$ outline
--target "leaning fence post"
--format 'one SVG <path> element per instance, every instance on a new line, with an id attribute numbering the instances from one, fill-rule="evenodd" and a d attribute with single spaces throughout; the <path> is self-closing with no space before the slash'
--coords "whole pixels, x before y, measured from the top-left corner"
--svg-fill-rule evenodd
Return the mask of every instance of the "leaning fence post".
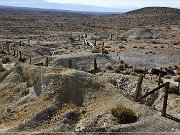
<path id="1" fill-rule="evenodd" d="M 180 94 L 180 82 L 178 82 L 178 94 Z"/>
<path id="2" fill-rule="evenodd" d="M 72 68 L 72 59 L 69 59 L 69 68 Z"/>
<path id="3" fill-rule="evenodd" d="M 45 63 L 47 68 L 48 66 L 48 57 L 46 57 L 46 62 Z"/>
<path id="4" fill-rule="evenodd" d="M 22 60 L 22 54 L 20 50 L 19 53 L 19 60 Z M 21 47 L 21 40 L 19 46 Z M 20 49 L 21 49 L 21 48 L 20 47 Z"/>
<path id="5" fill-rule="evenodd" d="M 30 54 L 29 61 L 30 66 L 32 63 L 32 59 Z"/>
<path id="6" fill-rule="evenodd" d="M 110 34 L 110 39 L 112 42 L 112 34 Z"/>
<path id="7" fill-rule="evenodd" d="M 161 82 L 162 72 L 162 68 L 161 66 L 159 76 L 158 84 L 159 86 Z"/>
<path id="8" fill-rule="evenodd" d="M 145 76 L 141 75 L 139 77 L 138 83 L 136 89 L 134 100 L 135 101 L 138 99 L 141 94 L 142 90 L 141 85 L 142 87 L 143 77 Z"/>
<path id="9" fill-rule="evenodd" d="M 165 92 L 163 104 L 162 116 L 165 117 L 166 115 L 167 104 L 168 96 L 169 86 L 170 82 L 167 82 L 165 86 Z"/>
<path id="10" fill-rule="evenodd" d="M 0 68 L 2 68 L 2 58 L 0 58 Z"/>
<path id="11" fill-rule="evenodd" d="M 95 74 L 97 70 L 97 62 L 95 57 L 94 62 L 94 71 L 93 69 L 94 72 L 93 73 Z"/>
<path id="12" fill-rule="evenodd" d="M 95 41 L 94 46 L 96 46 L 96 38 Z"/>

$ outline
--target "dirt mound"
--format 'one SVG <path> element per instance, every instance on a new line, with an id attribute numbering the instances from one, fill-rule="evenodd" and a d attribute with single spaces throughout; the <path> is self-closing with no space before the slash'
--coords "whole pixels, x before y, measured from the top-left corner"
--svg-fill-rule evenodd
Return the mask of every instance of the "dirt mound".
<path id="1" fill-rule="evenodd" d="M 132 29 L 128 31 L 121 35 L 121 37 L 124 37 L 130 39 L 154 39 L 155 37 L 153 33 L 148 29 L 144 28 L 136 28 Z"/>
<path id="2" fill-rule="evenodd" d="M 32 66 L 21 66 L 23 67 L 18 67 L 13 70 L 5 79 L 0 85 L 2 89 L 0 89 L 1 93 L 0 94 L 0 103 L 2 103 L 0 107 L 1 112 L 1 116 L 0 118 L 3 123 L 7 126 L 6 128 L 10 126 L 10 129 L 19 130 L 17 131 L 25 130 L 25 128 L 32 129 L 33 131 L 33 127 L 39 120 L 44 118 L 46 120 L 40 120 L 42 121 L 52 120 L 45 117 L 50 117 L 49 115 L 46 115 L 47 111 L 42 111 L 51 108 L 55 108 L 51 114 L 54 113 L 51 117 L 54 116 L 55 112 L 65 104 L 73 104 L 77 106 L 82 106 L 88 102 L 86 98 L 87 94 L 92 92 L 102 90 L 103 86 L 97 78 L 92 75 L 87 73 L 74 70 L 63 69 L 55 68 L 48 68 Z M 21 120 L 27 121 L 23 124 Z M 29 114 L 26 113 L 29 112 Z"/>
<path id="3" fill-rule="evenodd" d="M 98 67 L 103 68 L 106 63 L 116 63 L 116 61 L 114 60 L 109 56 L 105 54 L 96 53 L 82 52 L 78 52 L 80 53 L 75 53 L 64 55 L 59 55 L 55 56 L 57 55 L 51 57 L 51 62 L 52 60 L 51 64 L 52 66 L 65 67 L 69 67 L 69 59 L 73 60 L 72 61 L 72 68 L 79 70 L 88 71 L 93 70 L 94 66 L 93 67 L 94 63 L 94 59 L 96 58 L 97 59 L 97 63 Z"/>

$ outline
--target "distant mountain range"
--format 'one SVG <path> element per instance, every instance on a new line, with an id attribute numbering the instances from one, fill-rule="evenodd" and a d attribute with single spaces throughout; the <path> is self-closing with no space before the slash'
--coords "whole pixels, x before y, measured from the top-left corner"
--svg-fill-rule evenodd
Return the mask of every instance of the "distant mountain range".
<path id="1" fill-rule="evenodd" d="M 132 7 L 128 7 L 122 6 L 114 8 L 110 8 L 106 7 L 98 6 L 82 5 L 78 4 L 67 4 L 51 3 L 44 0 L 26 0 L 21 0 L 21 2 L 18 1 L 20 0 L 14 0 L 12 4 L 12 1 L 11 3 L 6 0 L 1 0 L 0 3 L 0 5 L 3 5 L 17 7 L 29 7 L 34 8 L 47 9 L 60 10 L 64 10 L 86 12 L 91 12 L 110 13 L 108 12 L 115 13 L 122 13 L 134 10 L 135 9 L 137 8 Z"/>
<path id="2" fill-rule="evenodd" d="M 97 12 L 93 11 L 85 11 L 67 10 L 49 9 L 38 8 L 22 7 L 6 6 L 4 6 L 0 5 L 0 11 L 4 11 L 2 10 L 6 11 L 21 12 L 28 12 L 32 13 L 35 12 L 50 13 L 56 14 L 57 12 L 57 14 L 61 13 L 65 14 L 63 13 L 67 13 L 82 14 L 97 15 L 101 15 L 116 14 L 122 14 L 126 12 L 124 11 L 125 12 L 116 11 L 112 12 L 112 11 L 107 12 L 109 11 L 104 12 L 106 11 L 102 12 L 98 11 Z"/>

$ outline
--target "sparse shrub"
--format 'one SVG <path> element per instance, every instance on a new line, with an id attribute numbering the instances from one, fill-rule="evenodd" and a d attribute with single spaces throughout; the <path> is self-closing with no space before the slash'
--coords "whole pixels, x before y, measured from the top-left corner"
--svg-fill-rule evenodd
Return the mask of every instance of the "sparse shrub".
<path id="1" fill-rule="evenodd" d="M 140 46 L 137 48 L 144 49 L 145 49 L 145 46 Z"/>
<path id="2" fill-rule="evenodd" d="M 122 71 L 124 71 L 124 67 L 125 69 L 124 64 L 119 64 L 117 65 L 116 66 L 116 72 L 118 73 Z"/>
<path id="3" fill-rule="evenodd" d="M 119 49 L 125 49 L 125 46 L 121 45 L 120 44 Z"/>
<path id="4" fill-rule="evenodd" d="M 136 45 L 134 46 L 133 47 L 133 48 L 137 48 L 137 45 Z"/>
<path id="5" fill-rule="evenodd" d="M 135 113 L 129 108 L 127 108 L 123 106 L 117 106 L 116 108 L 112 108 L 111 110 L 111 114 L 116 118 L 117 118 L 118 122 L 122 124 L 125 124 L 135 122 L 137 121 L 137 117 Z"/>
<path id="6" fill-rule="evenodd" d="M 139 73 L 144 73 L 144 70 L 140 68 L 136 68 L 135 67 L 134 72 Z"/>
<path id="7" fill-rule="evenodd" d="M 107 63 L 105 66 L 106 69 L 113 70 L 112 64 L 111 63 Z"/>
<path id="8" fill-rule="evenodd" d="M 131 75 L 134 76 L 138 76 L 138 74 L 134 72 L 131 72 Z"/>
<path id="9" fill-rule="evenodd" d="M 131 71 L 127 70 L 126 70 L 122 72 L 122 74 L 127 75 L 131 75 Z"/>
<path id="10" fill-rule="evenodd" d="M 164 48 L 164 46 L 159 47 L 162 48 Z"/>
<path id="11" fill-rule="evenodd" d="M 22 63 L 26 62 L 27 58 L 23 57 L 24 58 L 19 59 L 19 61 L 24 62 Z"/>
<path id="12" fill-rule="evenodd" d="M 107 54 L 109 53 L 108 50 L 104 49 L 102 49 L 102 53 Z"/>
<path id="13" fill-rule="evenodd" d="M 92 48 L 91 52 L 94 53 L 100 53 L 101 51 L 99 47 L 96 46 Z"/>
<path id="14" fill-rule="evenodd" d="M 5 57 L 2 59 L 2 63 L 5 64 L 9 62 L 10 62 L 10 58 L 9 57 Z"/>
<path id="15" fill-rule="evenodd" d="M 169 89 L 169 94 L 179 94 L 179 91 L 177 86 L 170 86 Z"/>

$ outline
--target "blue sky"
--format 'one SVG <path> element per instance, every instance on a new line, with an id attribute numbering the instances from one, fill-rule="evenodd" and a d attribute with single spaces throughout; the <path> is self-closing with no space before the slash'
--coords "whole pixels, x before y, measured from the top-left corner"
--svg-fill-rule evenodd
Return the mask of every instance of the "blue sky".
<path id="1" fill-rule="evenodd" d="M 154 6 L 162 6 L 179 7 L 180 9 L 180 0 L 45 0 L 49 2 L 64 3 L 77 3 L 90 5 L 97 6 L 97 5 L 100 6 L 111 7 L 124 6 L 137 7 Z"/>
<path id="2" fill-rule="evenodd" d="M 86 11 L 90 10 L 93 11 L 115 11 L 118 9 L 132 9 L 145 7 L 154 6 L 169 7 L 180 8 L 180 0 L 0 0 L 0 5 L 14 6 L 21 7 L 29 7 L 40 8 L 59 9 L 73 10 Z M 77 4 L 84 5 L 88 5 L 88 7 L 78 6 L 77 5 Z M 98 10 L 98 7 L 105 7 L 103 8 L 99 8 Z M 68 4 L 68 6 L 64 5 L 67 4 Z"/>

